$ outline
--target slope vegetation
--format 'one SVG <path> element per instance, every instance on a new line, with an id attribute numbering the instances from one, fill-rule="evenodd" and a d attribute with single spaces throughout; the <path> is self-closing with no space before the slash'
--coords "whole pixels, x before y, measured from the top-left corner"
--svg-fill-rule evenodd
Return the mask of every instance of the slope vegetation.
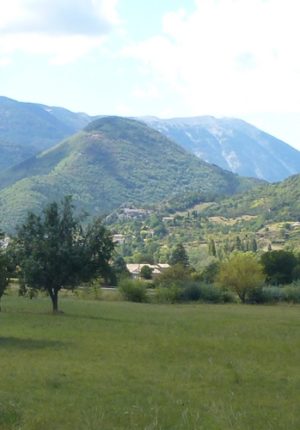
<path id="1" fill-rule="evenodd" d="M 22 220 L 28 209 L 38 211 L 47 202 L 61 197 L 67 194 L 72 194 L 77 207 L 87 211 L 92 215 L 105 213 L 125 203 L 132 203 L 141 205 L 152 204 L 177 194 L 196 190 L 208 193 L 230 195 L 256 185 L 256 181 L 239 177 L 218 167 L 207 164 L 144 124 L 134 120 L 116 117 L 105 117 L 97 120 L 88 125 L 84 130 L 54 147 L 12 168 L 0 176 L 0 219 L 4 228 L 9 230 Z"/>
<path id="2" fill-rule="evenodd" d="M 215 203 L 205 211 L 211 214 L 233 217 L 245 215 L 261 215 L 265 220 L 274 221 L 300 221 L 300 175 L 294 175 L 279 183 L 266 185 L 247 192 L 242 195 L 226 198 L 217 204 Z"/>

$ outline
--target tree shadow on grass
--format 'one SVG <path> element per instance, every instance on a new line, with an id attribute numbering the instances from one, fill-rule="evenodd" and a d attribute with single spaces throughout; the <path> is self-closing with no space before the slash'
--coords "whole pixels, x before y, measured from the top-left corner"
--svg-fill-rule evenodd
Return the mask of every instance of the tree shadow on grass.
<path id="1" fill-rule="evenodd" d="M 119 324 L 138 325 L 136 324 L 143 325 L 152 325 L 156 326 L 160 325 L 160 323 L 156 321 L 145 321 L 137 319 L 138 320 L 123 318 L 117 318 L 101 316 L 87 315 L 71 314 L 68 313 L 64 314 L 65 319 L 66 318 L 78 319 L 89 320 L 95 320 Z"/>
<path id="2" fill-rule="evenodd" d="M 0 349 L 3 348 L 7 349 L 11 348 L 16 349 L 20 349 L 25 350 L 23 349 L 31 350 L 49 348 L 59 348 L 65 346 L 65 342 L 47 340 L 31 339 L 25 339 L 14 337 L 4 337 L 0 336 Z"/>

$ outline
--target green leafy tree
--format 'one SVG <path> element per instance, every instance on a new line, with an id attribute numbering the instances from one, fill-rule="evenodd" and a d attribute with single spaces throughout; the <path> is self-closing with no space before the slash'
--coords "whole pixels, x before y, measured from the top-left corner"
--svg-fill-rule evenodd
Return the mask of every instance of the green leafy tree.
<path id="1" fill-rule="evenodd" d="M 298 264 L 296 256 L 290 251 L 279 250 L 275 250 L 264 253 L 261 257 L 261 262 L 263 266 L 266 277 L 266 281 L 272 284 L 280 284 L 291 283 L 293 280 L 293 272 Z"/>
<path id="2" fill-rule="evenodd" d="M 179 285 L 181 286 L 192 279 L 191 276 L 192 272 L 189 267 L 184 267 L 181 263 L 173 265 L 165 270 L 154 279 L 154 284 L 155 282 L 156 287 L 170 287 L 173 285 Z"/>
<path id="3" fill-rule="evenodd" d="M 74 288 L 84 281 L 86 282 L 100 275 L 107 279 L 110 273 L 109 262 L 114 246 L 110 235 L 99 220 L 94 221 L 84 232 L 78 218 L 74 216 L 74 209 L 70 197 L 66 197 L 60 204 L 52 203 L 45 208 L 40 216 L 30 213 L 22 226 L 18 228 L 17 241 L 17 252 L 20 269 L 19 275 L 22 287 L 47 291 L 52 301 L 53 312 L 58 312 L 58 293 L 63 288 Z"/>
<path id="4" fill-rule="evenodd" d="M 220 263 L 217 261 L 213 261 L 204 268 L 200 276 L 200 280 L 204 282 L 209 284 L 213 284 L 219 272 L 220 267 Z"/>
<path id="5" fill-rule="evenodd" d="M 243 303 L 244 303 L 252 292 L 262 286 L 264 279 L 263 267 L 257 260 L 254 254 L 249 252 L 244 253 L 236 252 L 230 255 L 228 260 L 221 263 L 219 273 L 217 278 L 219 282 L 223 287 L 228 288 L 235 292 Z"/>
<path id="6" fill-rule="evenodd" d="M 170 259 L 170 263 L 171 265 L 175 265 L 179 264 L 183 266 L 184 267 L 189 267 L 189 259 L 185 249 L 182 243 L 179 243 L 175 248 L 172 253 Z"/>
<path id="7" fill-rule="evenodd" d="M 127 268 L 126 263 L 124 259 L 121 255 L 117 255 L 113 260 L 112 267 L 111 265 L 112 271 L 112 278 L 113 284 L 117 284 L 120 279 L 125 278 L 130 276 L 130 274 Z"/>
<path id="8" fill-rule="evenodd" d="M 149 280 L 152 279 L 152 270 L 153 272 L 152 268 L 147 265 L 144 265 L 141 270 L 140 273 L 142 278 Z"/>

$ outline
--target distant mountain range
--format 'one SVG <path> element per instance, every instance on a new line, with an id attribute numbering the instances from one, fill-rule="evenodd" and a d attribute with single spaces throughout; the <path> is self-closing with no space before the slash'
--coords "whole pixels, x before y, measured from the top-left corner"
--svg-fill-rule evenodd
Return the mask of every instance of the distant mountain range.
<path id="1" fill-rule="evenodd" d="M 62 108 L 56 107 L 51 107 L 39 104 L 19 102 L 5 97 L 0 97 L 0 171 L 17 164 L 59 142 L 64 138 L 73 134 L 81 129 L 93 119 L 84 113 L 74 113 Z"/>
<path id="2" fill-rule="evenodd" d="M 167 119 L 163 120 L 155 117 L 148 117 L 142 118 L 146 123 L 177 143 L 190 152 L 202 159 L 243 176 L 257 177 L 272 182 L 280 181 L 291 175 L 300 173 L 300 152 L 278 139 L 239 119 L 227 118 L 218 119 L 213 117 L 203 116 L 203 117 Z"/>
<path id="3" fill-rule="evenodd" d="M 138 121 L 119 117 L 103 117 L 92 122 L 81 131 L 57 145 L 5 171 L 0 174 L 0 226 L 8 232 L 22 221 L 28 210 L 39 212 L 47 202 L 72 194 L 76 206 L 94 215 L 99 215 L 112 210 L 123 204 L 147 205 L 157 203 L 163 199 L 196 190 L 204 194 L 221 195 L 230 195 L 257 186 L 258 180 L 242 178 L 230 172 L 209 164 L 189 153 L 157 131 Z"/>
<path id="4" fill-rule="evenodd" d="M 144 122 L 201 159 L 243 176 L 250 176 L 273 182 L 282 180 L 291 175 L 300 173 L 300 152 L 285 143 L 241 120 L 229 118 L 218 119 L 213 117 L 204 116 L 191 118 L 160 119 L 153 117 L 135 118 Z M 39 104 L 19 102 L 5 97 L 0 97 L 0 171 L 11 167 L 58 143 L 63 139 L 83 129 L 87 124 L 100 116 L 92 117 L 83 113 L 75 113 L 66 109 Z"/>

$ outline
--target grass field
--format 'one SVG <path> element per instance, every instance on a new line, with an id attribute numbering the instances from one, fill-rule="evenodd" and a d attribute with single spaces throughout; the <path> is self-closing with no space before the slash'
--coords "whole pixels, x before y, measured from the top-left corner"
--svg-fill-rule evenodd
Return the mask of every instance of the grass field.
<path id="1" fill-rule="evenodd" d="M 33 300 L 6 296 L 3 300 L 3 311 L 0 315 L 0 430 L 39 430 L 135 430 L 191 430 L 229 429 L 244 430 L 300 430 L 300 306 L 191 305 L 145 305 L 122 302 L 87 301 L 63 298 L 60 304 L 65 314 L 54 316 L 49 313 L 50 300 L 41 298 Z"/>

